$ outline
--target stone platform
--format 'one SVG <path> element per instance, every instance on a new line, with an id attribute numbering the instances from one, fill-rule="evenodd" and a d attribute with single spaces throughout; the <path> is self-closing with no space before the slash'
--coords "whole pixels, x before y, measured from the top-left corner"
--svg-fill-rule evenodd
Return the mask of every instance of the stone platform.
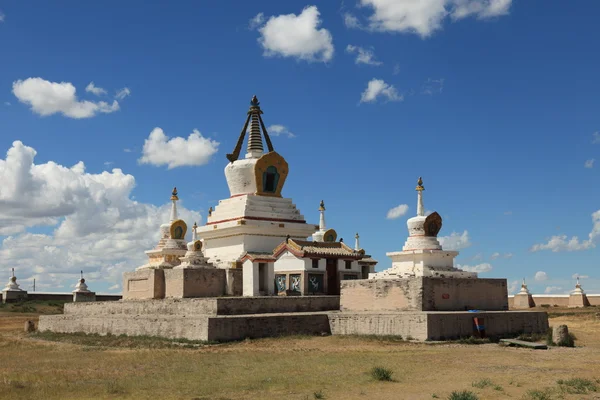
<path id="1" fill-rule="evenodd" d="M 451 340 L 463 337 L 477 336 L 473 318 L 483 319 L 486 337 L 496 336 L 500 337 L 515 336 L 521 333 L 545 333 L 548 329 L 548 320 L 546 312 L 521 311 L 485 311 L 477 312 L 455 311 L 405 311 L 403 312 L 335 312 L 329 313 L 330 332 L 334 335 L 356 335 L 401 336 L 405 338 L 411 337 L 417 340 Z"/>
<path id="2" fill-rule="evenodd" d="M 328 311 L 339 309 L 339 296 L 269 297 L 232 297 L 185 299 L 143 300 L 124 300 L 108 303 L 89 302 L 65 304 L 64 315 L 40 316 L 38 330 L 65 333 L 79 332 L 104 335 L 109 333 L 115 335 L 124 334 L 134 336 L 144 335 L 171 338 L 183 338 L 193 340 L 226 341 L 297 334 L 313 334 L 330 333 Z"/>

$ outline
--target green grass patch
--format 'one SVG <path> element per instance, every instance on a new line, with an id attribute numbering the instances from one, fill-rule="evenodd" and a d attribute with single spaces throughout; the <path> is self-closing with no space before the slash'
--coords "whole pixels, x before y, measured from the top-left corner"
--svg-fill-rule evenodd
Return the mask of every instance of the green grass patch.
<path id="1" fill-rule="evenodd" d="M 523 400 L 552 400 L 556 398 L 554 397 L 551 389 L 547 388 L 548 389 L 540 390 L 536 389 L 527 391 L 527 392 L 523 398 Z"/>
<path id="2" fill-rule="evenodd" d="M 456 343 L 463 344 L 475 345 L 486 344 L 492 343 L 492 340 L 489 338 L 477 338 L 473 336 L 469 336 L 471 337 L 460 338 L 460 339 L 456 341 Z"/>
<path id="3" fill-rule="evenodd" d="M 474 393 L 470 391 L 466 390 L 462 391 L 453 391 L 448 398 L 448 400 L 479 400 L 478 396 Z"/>
<path id="4" fill-rule="evenodd" d="M 313 398 L 316 400 L 326 399 L 324 398 L 326 398 L 324 393 L 320 390 L 319 391 L 315 391 L 313 394 Z"/>
<path id="5" fill-rule="evenodd" d="M 64 305 L 67 301 L 51 300 L 52 301 L 34 300 L 27 300 L 13 303 L 0 303 L 0 310 L 17 313 L 27 313 L 50 314 L 59 314 L 63 313 Z"/>
<path id="6" fill-rule="evenodd" d="M 483 389 L 490 386 L 492 386 L 495 384 L 489 379 L 486 378 L 472 383 L 472 386 L 476 388 Z"/>
<path id="7" fill-rule="evenodd" d="M 151 336 L 106 335 L 78 333 L 58 333 L 46 331 L 44 332 L 35 332 L 30 334 L 30 337 L 44 340 L 82 345 L 88 347 L 87 352 L 92 348 L 101 348 L 105 347 L 158 349 L 163 348 L 196 348 L 205 346 L 219 344 L 217 342 L 194 340 L 190 340 L 183 338 L 177 339 L 173 339 Z"/>
<path id="8" fill-rule="evenodd" d="M 594 382 L 592 380 L 580 378 L 575 378 L 567 380 L 558 380 L 557 382 L 560 386 L 561 390 L 570 394 L 585 394 L 598 391 L 598 385 Z"/>
<path id="9" fill-rule="evenodd" d="M 373 367 L 370 372 L 371 377 L 376 380 L 379 381 L 389 381 L 389 382 L 393 381 L 392 377 L 393 373 L 390 369 L 382 367 Z"/>

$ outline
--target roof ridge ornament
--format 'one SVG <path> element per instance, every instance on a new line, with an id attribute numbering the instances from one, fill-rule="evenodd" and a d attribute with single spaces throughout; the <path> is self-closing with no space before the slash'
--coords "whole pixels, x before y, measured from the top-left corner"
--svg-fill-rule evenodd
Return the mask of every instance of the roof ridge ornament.
<path id="1" fill-rule="evenodd" d="M 265 138 L 269 152 L 275 151 L 261 116 L 263 112 L 260 108 L 260 102 L 255 94 L 251 99 L 249 111 L 247 113 L 247 118 L 241 132 L 233 152 L 226 155 L 227 159 L 231 162 L 238 160 L 243 142 L 247 132 L 249 123 L 251 124 L 248 141 L 248 153 L 262 153 L 263 149 L 261 131 Z"/>

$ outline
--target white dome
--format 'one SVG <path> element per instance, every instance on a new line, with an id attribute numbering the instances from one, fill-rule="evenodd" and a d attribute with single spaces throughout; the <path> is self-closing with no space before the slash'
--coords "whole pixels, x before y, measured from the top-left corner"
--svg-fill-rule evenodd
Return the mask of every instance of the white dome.
<path id="1" fill-rule="evenodd" d="M 232 196 L 243 194 L 252 194 L 257 192 L 257 189 L 255 173 L 255 166 L 258 160 L 257 158 L 249 158 L 247 159 L 241 159 L 229 164 L 225 167 L 225 174 L 231 197 Z"/>

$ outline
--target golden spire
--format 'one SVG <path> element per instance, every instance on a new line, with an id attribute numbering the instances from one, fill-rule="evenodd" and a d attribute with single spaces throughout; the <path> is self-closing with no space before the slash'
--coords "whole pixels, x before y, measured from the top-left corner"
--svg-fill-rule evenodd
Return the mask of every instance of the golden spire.
<path id="1" fill-rule="evenodd" d="M 419 177 L 417 184 L 416 191 L 423 191 L 425 189 L 423 185 L 423 182 L 421 177 Z"/>
<path id="2" fill-rule="evenodd" d="M 319 208 L 319 211 L 325 211 L 325 205 L 323 200 L 321 200 Z"/>
<path id="3" fill-rule="evenodd" d="M 175 200 L 175 201 L 179 200 L 178 195 L 177 189 L 178 188 L 174 187 L 172 193 L 171 200 Z"/>

